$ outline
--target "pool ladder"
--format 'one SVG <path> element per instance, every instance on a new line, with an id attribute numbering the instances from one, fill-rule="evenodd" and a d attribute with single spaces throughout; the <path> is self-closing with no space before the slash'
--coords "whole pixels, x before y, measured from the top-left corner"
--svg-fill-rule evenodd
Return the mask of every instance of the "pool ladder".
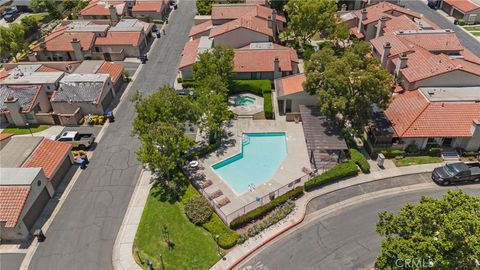
<path id="1" fill-rule="evenodd" d="M 250 138 L 249 136 L 244 134 L 242 138 L 242 145 L 246 145 L 250 143 Z"/>

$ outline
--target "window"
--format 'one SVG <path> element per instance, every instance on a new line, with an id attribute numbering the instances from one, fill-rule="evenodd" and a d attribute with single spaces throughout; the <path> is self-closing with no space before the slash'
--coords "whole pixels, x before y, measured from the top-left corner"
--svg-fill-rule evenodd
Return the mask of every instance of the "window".
<path id="1" fill-rule="evenodd" d="M 32 112 L 25 114 L 26 119 L 30 121 L 35 119 L 34 118 L 34 117 Z"/>
<path id="2" fill-rule="evenodd" d="M 47 89 L 50 90 L 51 90 L 50 86 L 47 86 Z"/>

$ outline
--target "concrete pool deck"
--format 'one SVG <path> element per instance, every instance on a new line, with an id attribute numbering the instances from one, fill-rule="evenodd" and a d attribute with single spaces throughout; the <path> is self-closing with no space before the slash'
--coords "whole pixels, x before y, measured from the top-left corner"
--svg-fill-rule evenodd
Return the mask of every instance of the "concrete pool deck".
<path id="1" fill-rule="evenodd" d="M 200 163 L 203 168 L 207 179 L 211 180 L 213 184 L 203 190 L 209 195 L 219 190 L 223 191 L 223 195 L 214 200 L 218 201 L 226 196 L 231 202 L 220 208 L 230 221 L 235 217 L 251 210 L 252 210 L 260 205 L 254 203 L 251 207 L 242 208 L 259 199 L 267 196 L 267 200 L 259 204 L 268 202 L 268 195 L 274 191 L 289 184 L 291 182 L 304 176 L 303 167 L 310 168 L 310 163 L 308 157 L 308 153 L 301 123 L 286 122 L 284 117 L 279 117 L 275 120 L 254 120 L 250 118 L 242 118 L 232 121 L 230 126 L 225 129 L 228 134 L 228 138 L 224 139 L 221 148 L 215 152 L 201 159 Z M 263 183 L 257 185 L 253 191 L 248 191 L 240 194 L 236 194 L 227 183 L 222 180 L 212 168 L 213 165 L 225 159 L 241 152 L 242 136 L 243 133 L 254 133 L 257 132 L 285 132 L 287 143 L 287 155 L 274 175 L 271 179 Z M 286 187 L 285 191 L 291 189 Z"/>
<path id="2" fill-rule="evenodd" d="M 246 92 L 243 92 L 229 96 L 228 102 L 228 106 L 231 111 L 235 114 L 241 116 L 252 116 L 261 112 L 263 112 L 263 105 L 264 101 L 263 97 L 257 95 L 252 93 Z M 236 98 L 240 96 L 249 97 L 253 99 L 254 100 L 253 104 L 246 106 L 239 106 L 235 105 L 236 101 Z"/>

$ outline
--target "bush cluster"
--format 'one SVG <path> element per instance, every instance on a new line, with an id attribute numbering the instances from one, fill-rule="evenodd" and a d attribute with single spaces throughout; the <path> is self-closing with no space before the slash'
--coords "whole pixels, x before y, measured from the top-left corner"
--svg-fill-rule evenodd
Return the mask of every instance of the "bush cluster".
<path id="1" fill-rule="evenodd" d="M 380 151 L 385 157 L 386 158 L 394 158 L 398 156 L 403 157 L 405 156 L 405 152 L 404 150 L 394 149 L 385 149 Z"/>
<path id="2" fill-rule="evenodd" d="M 419 150 L 418 146 L 415 144 L 411 144 L 407 146 L 405 150 L 406 153 L 410 153 L 413 154 L 418 152 Z"/>
<path id="3" fill-rule="evenodd" d="M 184 205 L 184 211 L 186 215 L 192 223 L 199 225 L 206 223 L 211 218 L 213 211 L 212 207 L 206 199 L 202 196 L 197 196 L 187 200 L 187 201 Z"/>
<path id="4" fill-rule="evenodd" d="M 224 249 L 228 249 L 236 245 L 238 237 L 237 233 L 224 224 L 216 214 L 213 214 L 209 220 L 201 226 L 214 236 L 219 234 L 219 238 L 218 245 Z"/>
<path id="5" fill-rule="evenodd" d="M 240 92 L 244 92 L 248 91 L 254 93 L 258 95 L 262 95 L 265 91 L 271 91 L 272 87 L 271 83 L 272 84 L 270 80 L 233 80 L 230 82 L 229 89 L 229 94 L 235 94 Z"/>
<path id="6" fill-rule="evenodd" d="M 299 197 L 303 194 L 303 187 L 301 186 L 291 190 L 284 194 L 274 199 L 268 203 L 249 212 L 243 215 L 236 218 L 229 224 L 232 229 L 237 229 L 255 220 L 263 217 L 280 205 L 284 204 L 287 201 Z"/>
<path id="7" fill-rule="evenodd" d="M 428 151 L 428 155 L 433 156 L 441 157 L 439 156 L 441 156 L 442 148 L 438 147 L 432 147 L 427 150 Z"/>
<path id="8" fill-rule="evenodd" d="M 480 151 L 464 151 L 463 153 L 462 151 L 462 156 L 467 157 L 474 157 L 480 155 Z"/>
<path id="9" fill-rule="evenodd" d="M 345 128 L 342 129 L 342 134 L 348 147 L 349 148 L 358 149 L 358 147 L 353 137 L 349 131 Z"/>
<path id="10" fill-rule="evenodd" d="M 349 149 L 351 161 L 352 161 L 358 165 L 363 173 L 370 173 L 370 166 L 364 155 L 357 150 L 355 149 Z"/>
<path id="11" fill-rule="evenodd" d="M 263 92 L 264 106 L 265 119 L 271 119 L 275 118 L 272 116 L 274 115 L 273 110 L 272 98 L 272 94 L 271 90 L 269 90 Z"/>
<path id="12" fill-rule="evenodd" d="M 358 174 L 358 170 L 356 164 L 352 161 L 342 163 L 338 164 L 334 167 L 320 175 L 313 178 L 305 183 L 305 190 L 310 191 L 314 189 L 319 186 L 341 179 L 345 177 L 354 176 Z"/>

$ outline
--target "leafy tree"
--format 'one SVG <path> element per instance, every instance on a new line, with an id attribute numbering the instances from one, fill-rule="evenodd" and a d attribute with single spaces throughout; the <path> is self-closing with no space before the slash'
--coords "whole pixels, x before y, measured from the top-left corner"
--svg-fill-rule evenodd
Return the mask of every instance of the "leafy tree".
<path id="1" fill-rule="evenodd" d="M 386 108 L 390 100 L 390 94 L 393 83 L 393 78 L 380 64 L 375 58 L 366 56 L 371 49 L 369 44 L 365 42 L 360 42 L 347 49 L 342 55 L 335 55 L 335 51 L 327 47 L 313 54 L 310 59 L 306 64 L 305 71 L 307 79 L 304 84 L 305 90 L 311 94 L 317 94 L 321 105 L 321 110 L 324 115 L 332 118 L 340 114 L 344 121 L 348 121 L 356 131 L 361 131 L 371 118 L 372 113 L 372 109 L 371 105 L 375 103 L 382 108 Z"/>
<path id="2" fill-rule="evenodd" d="M 49 16 L 52 16 L 50 17 L 56 19 L 60 19 L 63 17 L 57 5 L 54 0 L 31 0 L 29 4 L 29 8 L 33 10 L 33 11 L 37 13 L 42 12 L 49 12 Z"/>
<path id="3" fill-rule="evenodd" d="M 78 4 L 79 6 L 79 2 L 83 2 L 79 0 L 62 0 L 62 6 L 64 10 L 72 10 L 77 7 Z"/>
<path id="4" fill-rule="evenodd" d="M 216 1 L 213 0 L 196 0 L 196 6 L 197 10 L 200 15 L 210 15 L 211 13 L 212 4 Z"/>
<path id="5" fill-rule="evenodd" d="M 274 1 L 270 1 L 270 4 L 271 8 L 275 9 L 279 11 L 283 11 L 285 5 L 287 4 L 288 0 L 272 0 Z"/>
<path id="6" fill-rule="evenodd" d="M 193 76 L 195 80 L 200 81 L 204 79 L 207 79 L 213 76 L 219 76 L 224 79 L 228 81 L 232 74 L 234 68 L 233 63 L 234 53 L 232 49 L 224 46 L 215 46 L 212 50 L 201 53 L 197 62 L 193 66 Z"/>
<path id="7" fill-rule="evenodd" d="M 320 1 L 316 0 L 289 0 L 284 8 L 287 13 L 290 20 L 289 24 L 289 28 L 293 31 L 298 42 L 305 45 L 317 32 L 321 31 L 325 36 L 330 37 L 331 34 L 335 32 L 337 21 L 336 13 L 337 11 L 337 6 L 335 0 L 324 0 Z"/>
<path id="8" fill-rule="evenodd" d="M 199 120 L 199 127 L 201 131 L 209 132 L 209 142 L 213 143 L 216 141 L 224 123 L 229 119 L 230 114 L 227 103 L 228 89 L 223 79 L 218 75 L 211 75 L 211 76 L 198 82 L 197 86 L 195 89 L 197 107 L 201 116 Z"/>
<path id="9" fill-rule="evenodd" d="M 36 13 L 44 12 L 47 11 L 47 1 L 45 0 L 31 0 L 29 3 L 29 8 Z"/>
<path id="10" fill-rule="evenodd" d="M 450 191 L 440 199 L 425 197 L 421 198 L 420 204 L 408 204 L 402 208 L 398 214 L 383 212 L 379 213 L 380 220 L 377 224 L 377 231 L 384 239 L 381 244 L 381 250 L 376 261 L 378 269 L 478 269 L 480 265 L 480 197 L 466 194 L 461 191 Z"/>
<path id="11" fill-rule="evenodd" d="M 25 41 L 25 30 L 23 26 L 17 23 L 11 23 L 8 28 L 4 27 L 0 27 L 0 39 L 1 49 L 0 54 L 2 57 L 6 57 L 13 56 L 16 61 L 17 59 L 17 54 L 27 51 L 29 45 Z"/>
<path id="12" fill-rule="evenodd" d="M 24 27 L 25 31 L 25 38 L 26 38 L 34 34 L 38 31 L 39 27 L 38 22 L 36 18 L 32 16 L 28 16 L 21 19 L 21 25 Z"/>

